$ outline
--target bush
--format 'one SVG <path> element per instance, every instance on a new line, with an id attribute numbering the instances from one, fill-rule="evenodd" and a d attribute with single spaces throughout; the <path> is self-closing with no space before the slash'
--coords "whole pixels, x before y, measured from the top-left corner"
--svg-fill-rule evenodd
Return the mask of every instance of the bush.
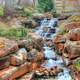
<path id="1" fill-rule="evenodd" d="M 69 33 L 68 32 L 65 27 L 65 23 L 62 23 L 59 27 L 59 33 L 60 35 L 64 35 L 65 33 Z"/>
<path id="2" fill-rule="evenodd" d="M 32 16 L 33 13 L 37 13 L 38 11 L 35 7 L 35 9 L 31 7 L 26 7 L 28 8 L 24 8 L 22 12 L 22 16 Z"/>
<path id="3" fill-rule="evenodd" d="M 20 28 L 18 29 L 12 28 L 8 29 L 0 28 L 0 36 L 3 37 L 9 38 L 12 39 L 19 40 L 27 36 L 28 30 L 24 28 Z"/>
<path id="4" fill-rule="evenodd" d="M 4 10 L 3 6 L 0 6 L 0 16 L 3 16 L 4 14 Z"/>
<path id="5" fill-rule="evenodd" d="M 74 67 L 76 67 L 79 71 L 80 69 L 80 58 L 78 58 L 74 63 Z"/>

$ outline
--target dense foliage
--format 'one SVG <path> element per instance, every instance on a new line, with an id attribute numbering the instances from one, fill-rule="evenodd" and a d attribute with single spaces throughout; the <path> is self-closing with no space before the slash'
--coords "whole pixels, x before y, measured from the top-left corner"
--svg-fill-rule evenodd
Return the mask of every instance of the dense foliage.
<path id="1" fill-rule="evenodd" d="M 53 4 L 52 0 L 38 0 L 39 2 L 38 8 L 40 12 L 44 12 L 51 11 L 53 8 Z"/>
<path id="2" fill-rule="evenodd" d="M 4 10 L 3 6 L 0 5 L 0 16 L 3 16 L 4 14 Z"/>
<path id="3" fill-rule="evenodd" d="M 0 36 L 13 39 L 18 40 L 23 39 L 21 38 L 27 37 L 28 29 L 24 28 L 18 28 L 20 29 L 12 28 L 8 29 L 4 28 L 0 28 Z"/>

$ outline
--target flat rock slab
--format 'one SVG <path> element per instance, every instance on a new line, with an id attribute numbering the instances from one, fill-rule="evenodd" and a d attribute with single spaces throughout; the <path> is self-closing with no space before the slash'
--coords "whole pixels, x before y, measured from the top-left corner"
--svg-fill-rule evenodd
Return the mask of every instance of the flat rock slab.
<path id="1" fill-rule="evenodd" d="M 28 72 L 29 72 L 29 69 L 31 64 L 26 62 L 27 63 L 25 63 L 20 66 L 14 67 L 15 66 L 10 66 L 7 68 L 0 71 L 0 80 L 13 80 L 23 75 Z"/>

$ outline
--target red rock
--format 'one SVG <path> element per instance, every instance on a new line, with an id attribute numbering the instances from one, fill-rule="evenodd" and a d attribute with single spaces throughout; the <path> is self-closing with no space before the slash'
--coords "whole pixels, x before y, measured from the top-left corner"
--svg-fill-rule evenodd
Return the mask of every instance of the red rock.
<path id="1" fill-rule="evenodd" d="M 0 58 L 0 70 L 5 68 L 9 67 L 10 63 L 10 57 L 8 56 L 4 56 L 6 57 Z"/>
<path id="2" fill-rule="evenodd" d="M 30 68 L 31 68 L 30 63 L 26 63 L 18 67 L 16 67 L 10 66 L 10 67 L 0 71 L 0 79 L 3 80 L 13 80 L 23 75 L 28 72 L 29 72 Z"/>
<path id="3" fill-rule="evenodd" d="M 70 30 L 65 37 L 66 37 L 66 39 L 73 41 L 80 41 L 80 28 L 75 28 L 77 29 Z"/>
<path id="4" fill-rule="evenodd" d="M 64 48 L 64 46 L 63 42 L 65 42 L 65 40 L 62 35 L 57 35 L 59 36 L 56 36 L 54 40 L 53 41 L 53 42 L 58 50 L 62 52 L 63 52 Z"/>
<path id="5" fill-rule="evenodd" d="M 62 43 L 58 44 L 57 49 L 58 47 L 59 51 L 63 52 L 64 48 L 64 44 L 60 44 Z"/>
<path id="6" fill-rule="evenodd" d="M 61 42 L 63 35 L 58 35 L 54 38 L 53 42 L 56 44 L 61 43 Z"/>
<path id="7" fill-rule="evenodd" d="M 18 50 L 18 44 L 14 41 L 4 38 L 0 38 L 0 44 L 1 45 L 0 48 L 0 57 L 3 57 L 9 54 Z M 2 42 L 3 40 L 3 43 L 1 43 Z M 1 47 L 2 45 L 3 47 Z M 4 45 L 5 46 L 3 46 L 3 45 Z"/>
<path id="8" fill-rule="evenodd" d="M 31 67 L 32 71 L 34 71 L 38 68 L 40 67 L 38 63 L 33 63 L 31 64 L 32 68 Z"/>
<path id="9" fill-rule="evenodd" d="M 80 22 L 72 22 L 65 25 L 66 30 L 77 29 L 75 28 L 80 28 Z"/>
<path id="10" fill-rule="evenodd" d="M 64 54 L 66 54 L 68 58 L 72 59 L 76 58 L 80 56 L 80 41 L 74 41 L 76 42 L 71 41 L 67 41 L 67 44 L 66 42 L 63 55 L 66 56 Z"/>
<path id="11" fill-rule="evenodd" d="M 74 80 L 80 80 L 80 71 L 75 71 L 73 74 L 73 76 Z"/>
<path id="12" fill-rule="evenodd" d="M 0 50 L 0 57 L 6 56 L 8 53 L 8 52 L 4 50 Z"/>

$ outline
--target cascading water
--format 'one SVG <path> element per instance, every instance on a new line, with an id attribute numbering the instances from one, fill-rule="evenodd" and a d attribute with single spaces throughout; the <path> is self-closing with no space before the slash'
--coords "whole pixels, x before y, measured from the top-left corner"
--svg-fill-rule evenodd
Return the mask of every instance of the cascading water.
<path id="1" fill-rule="evenodd" d="M 44 48 L 44 53 L 45 57 L 47 60 L 46 61 L 46 65 L 44 62 L 41 66 L 48 68 L 51 68 L 55 66 L 58 66 L 63 68 L 63 72 L 59 73 L 57 77 L 56 76 L 56 80 L 71 80 L 72 79 L 70 73 L 69 75 L 69 70 L 65 67 L 64 62 L 61 56 L 57 55 L 54 50 L 50 47 L 47 46 L 45 40 L 44 43 L 45 41 L 44 45 L 43 50 Z M 51 40 L 55 37 L 58 32 L 59 29 L 58 28 L 57 26 L 56 28 L 58 21 L 56 18 L 52 18 L 51 20 L 47 20 L 47 18 L 45 18 L 45 19 L 41 21 L 41 26 L 38 28 L 39 29 L 34 32 L 36 33 L 42 37 L 44 40 L 45 38 Z M 44 28 L 47 28 L 46 32 L 45 30 L 44 32 Z"/>
<path id="2" fill-rule="evenodd" d="M 55 26 L 55 25 L 57 22 L 56 18 L 55 20 L 53 19 L 49 20 L 48 21 L 46 17 L 45 19 L 41 21 L 41 24 L 39 28 L 36 32 L 37 34 L 43 37 L 45 37 L 48 33 L 48 32 L 50 29 L 54 29 L 55 30 L 53 26 Z M 45 28 L 48 30 L 44 31 L 44 29 Z M 51 35 L 52 35 L 52 34 L 51 33 Z"/>

